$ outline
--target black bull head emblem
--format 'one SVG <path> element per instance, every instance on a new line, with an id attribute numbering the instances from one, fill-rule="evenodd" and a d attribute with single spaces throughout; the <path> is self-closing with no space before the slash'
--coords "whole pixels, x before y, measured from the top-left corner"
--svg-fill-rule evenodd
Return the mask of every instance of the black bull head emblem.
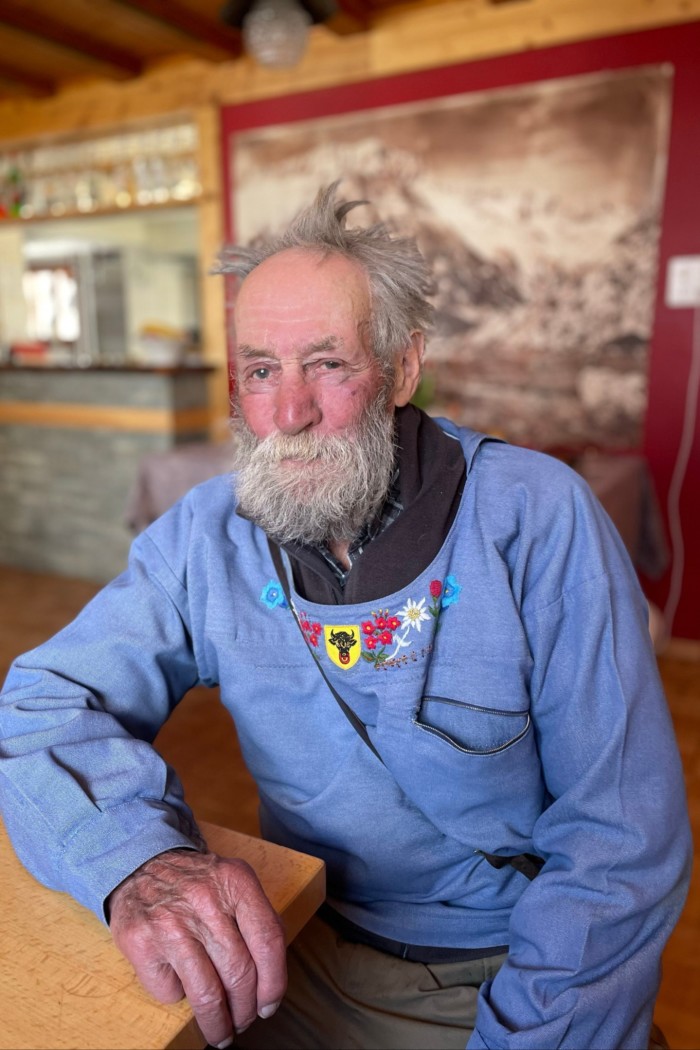
<path id="1" fill-rule="evenodd" d="M 355 636 L 355 632 L 339 631 L 337 632 L 331 629 L 328 641 L 338 649 L 339 661 L 342 665 L 347 665 L 350 661 L 350 649 L 357 644 L 357 640 Z"/>

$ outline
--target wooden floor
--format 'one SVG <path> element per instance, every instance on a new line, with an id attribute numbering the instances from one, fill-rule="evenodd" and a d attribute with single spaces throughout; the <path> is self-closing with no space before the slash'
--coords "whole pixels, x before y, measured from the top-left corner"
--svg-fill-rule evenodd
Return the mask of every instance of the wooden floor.
<path id="1" fill-rule="evenodd" d="M 189 802 L 200 818 L 240 830 L 255 834 L 257 828 L 255 788 L 240 759 L 232 722 L 219 703 L 217 691 L 198 688 L 191 691 L 155 741 L 163 756 L 180 772 Z M 86 582 L 30 573 L 0 566 L 0 681 L 13 657 L 44 640 L 70 620 L 94 594 L 97 586 Z M 700 877 L 696 874 L 686 908 L 664 956 L 664 977 L 655 1015 L 674 1050 L 698 1050 L 700 1046 Z M 700 835 L 700 662 L 664 655 L 659 660 L 684 762 L 691 816 L 697 842 Z"/>

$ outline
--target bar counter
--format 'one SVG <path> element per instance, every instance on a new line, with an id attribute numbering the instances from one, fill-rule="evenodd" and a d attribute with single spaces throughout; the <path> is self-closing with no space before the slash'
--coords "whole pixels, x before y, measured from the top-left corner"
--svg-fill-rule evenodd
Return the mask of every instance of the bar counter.
<path id="1" fill-rule="evenodd" d="M 31 570 L 51 572 L 105 582 L 124 568 L 132 534 L 124 521 L 127 501 L 143 455 L 167 450 L 187 442 L 207 439 L 209 423 L 207 384 L 213 368 L 207 364 L 177 367 L 130 365 L 98 365 L 81 368 L 47 364 L 3 364 L 0 373 L 0 562 Z"/>

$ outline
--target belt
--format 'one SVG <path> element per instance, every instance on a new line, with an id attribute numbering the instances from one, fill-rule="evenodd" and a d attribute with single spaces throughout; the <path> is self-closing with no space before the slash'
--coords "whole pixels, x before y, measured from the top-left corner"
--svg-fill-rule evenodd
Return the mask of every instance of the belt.
<path id="1" fill-rule="evenodd" d="M 414 945 L 384 937 L 365 929 L 343 916 L 325 902 L 317 912 L 320 918 L 340 934 L 345 940 L 366 945 L 375 949 L 406 960 L 426 964 L 435 964 L 476 960 L 507 953 L 508 945 L 477 948 L 467 948 L 443 946 Z"/>

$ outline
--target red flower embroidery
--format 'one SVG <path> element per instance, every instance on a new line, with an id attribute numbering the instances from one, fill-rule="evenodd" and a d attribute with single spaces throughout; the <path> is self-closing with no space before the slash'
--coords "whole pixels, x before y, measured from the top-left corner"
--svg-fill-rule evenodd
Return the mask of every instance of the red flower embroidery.
<path id="1" fill-rule="evenodd" d="M 365 637 L 365 650 L 362 654 L 364 658 L 375 665 L 384 661 L 387 657 L 386 647 L 394 644 L 393 632 L 401 625 L 401 619 L 395 616 L 390 617 L 388 609 L 380 609 L 371 613 L 373 619 L 362 622 L 362 631 Z"/>
<path id="2" fill-rule="evenodd" d="M 438 598 L 442 591 L 442 582 L 438 580 L 433 580 L 430 584 L 430 593 L 433 598 Z"/>
<path id="3" fill-rule="evenodd" d="M 321 623 L 311 623 L 305 612 L 301 611 L 299 615 L 299 624 L 306 640 L 309 645 L 314 648 L 318 648 L 323 629 Z"/>

